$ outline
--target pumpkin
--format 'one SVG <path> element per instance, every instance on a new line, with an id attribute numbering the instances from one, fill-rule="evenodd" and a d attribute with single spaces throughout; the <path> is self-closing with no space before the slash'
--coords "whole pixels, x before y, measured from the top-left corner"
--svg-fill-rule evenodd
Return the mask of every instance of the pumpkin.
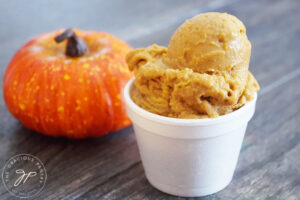
<path id="1" fill-rule="evenodd" d="M 64 32 L 60 30 L 40 35 L 27 43 L 15 54 L 8 66 L 4 78 L 4 98 L 9 111 L 26 127 L 37 132 L 52 136 L 60 136 L 72 138 L 79 138 L 96 137 L 104 135 L 109 132 L 121 129 L 131 124 L 129 119 L 126 114 L 124 101 L 122 95 L 123 88 L 132 76 L 127 67 L 125 56 L 131 49 L 129 45 L 113 36 L 107 33 L 91 31 L 73 30 L 69 29 Z"/>

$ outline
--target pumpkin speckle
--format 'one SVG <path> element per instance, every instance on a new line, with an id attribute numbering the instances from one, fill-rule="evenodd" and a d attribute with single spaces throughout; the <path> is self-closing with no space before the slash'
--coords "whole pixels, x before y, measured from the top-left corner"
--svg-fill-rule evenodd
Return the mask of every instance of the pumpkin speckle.
<path id="1" fill-rule="evenodd" d="M 57 107 L 59 108 L 57 109 L 59 112 L 64 110 L 64 107 L 63 106 L 59 106 L 61 107 Z"/>
<path id="2" fill-rule="evenodd" d="M 64 96 L 65 96 L 65 92 L 61 92 L 61 95 Z"/>
<path id="3" fill-rule="evenodd" d="M 130 121 L 128 120 L 126 120 L 124 121 L 123 122 L 124 125 L 129 125 L 130 123 Z"/>
<path id="4" fill-rule="evenodd" d="M 117 94 L 117 99 L 120 99 L 120 94 Z"/>
<path id="5" fill-rule="evenodd" d="M 78 104 L 82 103 L 80 101 L 80 100 L 77 99 L 76 102 Z"/>
<path id="6" fill-rule="evenodd" d="M 83 82 L 83 79 L 81 78 L 80 77 L 78 81 L 81 83 Z"/>
<path id="7" fill-rule="evenodd" d="M 80 106 L 78 106 L 74 109 L 77 111 L 81 110 L 80 109 Z"/>
<path id="8" fill-rule="evenodd" d="M 54 90 L 54 86 L 52 86 L 54 85 L 50 86 L 50 90 Z"/>
<path id="9" fill-rule="evenodd" d="M 120 106 L 120 102 L 115 102 L 114 105 L 116 106 Z"/>
<path id="10" fill-rule="evenodd" d="M 84 101 L 88 101 L 88 97 L 84 97 Z"/>
<path id="11" fill-rule="evenodd" d="M 16 85 L 17 85 L 17 81 L 14 81 L 13 84 Z"/>
<path id="12" fill-rule="evenodd" d="M 85 63 L 83 66 L 83 68 L 88 69 L 89 68 L 89 64 Z"/>
<path id="13" fill-rule="evenodd" d="M 71 79 L 70 78 L 70 76 L 66 74 L 65 76 L 64 74 L 64 79 L 67 80 Z"/>
<path id="14" fill-rule="evenodd" d="M 58 67 L 54 68 L 53 67 L 53 71 L 60 71 L 60 68 Z"/>
<path id="15" fill-rule="evenodd" d="M 46 97 L 45 102 L 48 103 L 49 101 L 48 97 L 47 99 Z"/>
<path id="16" fill-rule="evenodd" d="M 23 104 L 19 104 L 19 108 L 22 110 L 25 110 L 25 105 Z"/>

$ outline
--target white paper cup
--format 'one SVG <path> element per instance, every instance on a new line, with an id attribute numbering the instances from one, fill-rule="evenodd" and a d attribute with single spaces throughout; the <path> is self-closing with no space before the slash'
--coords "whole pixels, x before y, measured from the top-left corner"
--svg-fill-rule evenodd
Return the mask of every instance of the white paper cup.
<path id="1" fill-rule="evenodd" d="M 239 109 L 233 112 L 217 118 L 201 119 L 179 119 L 166 117 L 151 113 L 141 108 L 132 101 L 130 97 L 130 88 L 135 79 L 131 79 L 126 86 L 124 91 L 127 113 L 132 121 L 140 153 L 146 176 L 150 183 L 156 188 L 167 193 L 178 196 L 190 197 L 203 196 L 215 193 L 223 189 L 231 182 L 238 158 L 243 139 L 248 122 L 254 114 L 257 95 L 255 93 L 255 98 Z"/>

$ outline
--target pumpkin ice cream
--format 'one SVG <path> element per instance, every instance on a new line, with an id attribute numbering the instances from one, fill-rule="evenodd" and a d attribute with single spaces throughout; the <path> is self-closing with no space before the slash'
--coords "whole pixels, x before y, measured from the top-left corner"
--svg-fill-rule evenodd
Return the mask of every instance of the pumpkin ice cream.
<path id="1" fill-rule="evenodd" d="M 253 75 L 248 70 L 251 51 L 251 44 L 247 37 L 245 27 L 242 22 L 235 17 L 225 13 L 220 13 L 212 12 L 198 15 L 188 20 L 179 27 L 173 35 L 167 48 L 155 44 L 146 48 L 133 50 L 127 56 L 127 62 L 130 70 L 133 71 L 136 77 L 131 92 L 131 98 L 137 105 L 150 112 L 165 116 L 179 118 L 198 118 L 217 117 L 234 111 L 253 99 L 255 94 L 259 90 L 259 86 Z"/>

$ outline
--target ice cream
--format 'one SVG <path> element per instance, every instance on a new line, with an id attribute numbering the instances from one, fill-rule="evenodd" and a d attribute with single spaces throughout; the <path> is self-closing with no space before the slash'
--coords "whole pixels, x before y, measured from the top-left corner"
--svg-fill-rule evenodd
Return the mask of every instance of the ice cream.
<path id="1" fill-rule="evenodd" d="M 251 44 L 247 37 L 245 27 L 242 22 L 235 17 L 225 13 L 221 13 L 211 12 L 198 15 L 188 20 L 181 25 L 172 36 L 168 48 L 156 45 L 155 44 L 146 48 L 138 49 L 131 51 L 127 57 L 127 62 L 130 70 L 133 71 L 136 77 L 134 84 L 131 90 L 131 98 L 137 105 L 150 112 L 165 116 L 179 118 L 198 118 L 217 117 L 234 111 L 253 99 L 254 95 L 259 89 L 259 85 L 253 76 L 248 70 L 251 51 Z"/>

